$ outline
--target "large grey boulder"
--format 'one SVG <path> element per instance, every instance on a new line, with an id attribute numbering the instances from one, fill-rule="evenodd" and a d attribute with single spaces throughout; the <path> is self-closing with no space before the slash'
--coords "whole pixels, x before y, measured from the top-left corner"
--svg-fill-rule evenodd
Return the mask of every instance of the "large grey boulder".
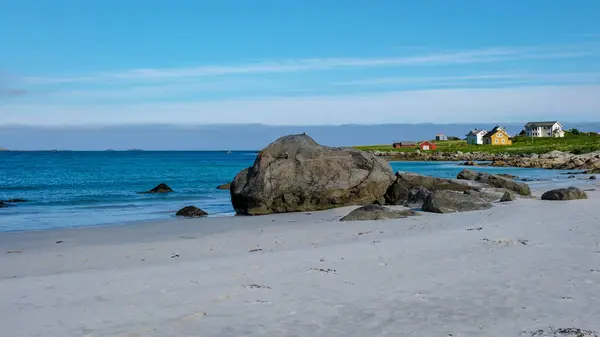
<path id="1" fill-rule="evenodd" d="M 448 213 L 490 209 L 493 206 L 487 201 L 477 196 L 465 193 L 455 191 L 443 190 L 439 190 L 433 192 L 425 201 L 422 207 L 423 211 L 438 213 Z"/>
<path id="2" fill-rule="evenodd" d="M 424 188 L 430 191 L 443 190 L 450 190 L 463 192 L 469 190 L 478 190 L 477 187 L 472 186 L 448 179 L 437 178 L 411 173 L 398 172 L 396 175 L 396 179 L 392 185 L 390 186 L 385 195 L 385 202 L 389 205 L 409 205 L 409 197 L 411 197 L 411 191 L 420 188 Z"/>
<path id="3" fill-rule="evenodd" d="M 290 212 L 323 210 L 335 207 L 376 203 L 383 203 L 383 195 L 394 180 L 394 175 L 390 166 L 385 160 L 378 158 L 372 154 L 351 148 L 335 148 L 318 145 L 311 137 L 304 135 L 292 135 L 280 138 L 269 145 L 258 154 L 253 166 L 239 173 L 232 182 L 230 190 L 233 207 L 238 214 L 255 215 Z"/>
<path id="4" fill-rule="evenodd" d="M 354 210 L 340 220 L 341 221 L 364 221 L 373 220 L 394 219 L 405 218 L 411 216 L 419 215 L 420 214 L 412 210 L 394 210 L 384 206 L 372 204 L 360 207 Z"/>
<path id="5" fill-rule="evenodd" d="M 507 189 L 515 192 L 521 195 L 530 196 L 531 192 L 529 187 L 527 184 L 519 182 L 500 176 L 483 172 L 477 172 L 467 169 L 466 169 L 457 174 L 457 179 L 468 180 L 474 181 L 489 185 L 493 187 Z"/>
<path id="6" fill-rule="evenodd" d="M 543 194 L 541 198 L 543 200 L 550 200 L 554 201 L 559 200 L 569 200 L 588 199 L 587 194 L 583 191 L 575 187 L 565 188 L 555 189 L 548 191 Z"/>

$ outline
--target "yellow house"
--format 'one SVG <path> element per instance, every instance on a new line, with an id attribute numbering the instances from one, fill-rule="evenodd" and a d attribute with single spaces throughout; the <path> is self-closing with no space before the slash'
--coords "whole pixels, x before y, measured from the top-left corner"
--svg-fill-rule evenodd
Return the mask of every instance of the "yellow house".
<path id="1" fill-rule="evenodd" d="M 500 126 L 496 126 L 483 137 L 483 143 L 490 145 L 512 145 L 512 141 L 509 136 L 507 132 Z"/>

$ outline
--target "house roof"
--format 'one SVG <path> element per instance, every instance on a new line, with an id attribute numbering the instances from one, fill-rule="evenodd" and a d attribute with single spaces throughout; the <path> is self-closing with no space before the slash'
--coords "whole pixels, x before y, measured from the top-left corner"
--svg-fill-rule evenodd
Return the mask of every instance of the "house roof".
<path id="1" fill-rule="evenodd" d="M 436 136 L 441 136 L 446 134 L 443 133 L 440 133 L 436 134 Z"/>
<path id="2" fill-rule="evenodd" d="M 529 122 L 524 126 L 527 127 L 534 127 L 538 126 L 539 127 L 552 126 L 557 123 L 560 124 L 558 121 L 543 121 L 541 122 Z"/>
<path id="3" fill-rule="evenodd" d="M 488 132 L 486 130 L 474 129 L 473 130 L 469 130 L 471 131 L 465 136 L 476 135 L 483 132 L 486 133 Z"/>
<path id="4" fill-rule="evenodd" d="M 484 135 L 484 138 L 489 138 L 491 137 L 498 132 L 501 131 L 506 133 L 506 131 L 503 127 L 499 126 L 495 126 L 495 127 Z"/>

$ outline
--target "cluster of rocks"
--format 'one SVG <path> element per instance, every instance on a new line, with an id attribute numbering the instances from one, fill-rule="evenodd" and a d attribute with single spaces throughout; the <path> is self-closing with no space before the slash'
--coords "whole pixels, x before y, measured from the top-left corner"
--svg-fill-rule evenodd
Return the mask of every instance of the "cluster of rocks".
<path id="1" fill-rule="evenodd" d="M 516 158 L 512 157 L 497 159 L 493 160 L 490 164 L 491 166 L 502 167 L 506 166 L 528 168 L 559 169 L 571 169 L 584 170 L 589 174 L 600 171 L 600 151 L 576 155 L 571 153 L 558 151 L 554 151 L 540 155 L 534 154 L 529 156 Z"/>
<path id="2" fill-rule="evenodd" d="M 333 148 L 319 145 L 311 138 L 305 135 L 290 135 L 276 140 L 259 153 L 253 166 L 238 173 L 230 187 L 231 200 L 236 213 L 246 215 L 260 215 L 276 213 L 314 211 L 353 205 L 366 205 L 345 216 L 344 221 L 353 220 L 395 218 L 410 216 L 413 212 L 399 211 L 382 205 L 400 205 L 431 212 L 444 213 L 488 209 L 492 202 L 505 202 L 515 200 L 516 196 L 531 197 L 531 192 L 527 184 L 515 181 L 512 175 L 496 175 L 464 169 L 455 179 L 442 179 L 411 173 L 399 172 L 395 174 L 387 162 L 373 153 L 364 152 L 351 148 Z M 566 192 L 552 192 L 556 199 L 544 198 L 544 200 L 565 200 L 578 198 L 572 189 Z"/>
<path id="3" fill-rule="evenodd" d="M 176 212 L 176 216 L 191 217 L 203 217 L 208 215 L 208 213 L 201 209 L 194 206 L 187 206 Z M 139 193 L 146 194 L 160 194 L 169 193 L 173 192 L 172 188 L 165 184 L 166 183 L 162 183 L 147 191 L 141 192 Z"/>
<path id="4" fill-rule="evenodd" d="M 544 154 L 495 154 L 478 152 L 464 153 L 459 151 L 453 152 L 423 152 L 417 151 L 413 152 L 373 151 L 373 155 L 383 157 L 389 160 L 412 161 L 464 161 L 464 166 L 470 166 L 489 165 L 499 167 L 512 167 L 533 168 L 556 169 L 571 169 L 588 170 L 589 174 L 596 174 L 600 169 L 600 151 L 593 152 L 585 154 L 573 154 L 568 152 L 554 151 Z"/>

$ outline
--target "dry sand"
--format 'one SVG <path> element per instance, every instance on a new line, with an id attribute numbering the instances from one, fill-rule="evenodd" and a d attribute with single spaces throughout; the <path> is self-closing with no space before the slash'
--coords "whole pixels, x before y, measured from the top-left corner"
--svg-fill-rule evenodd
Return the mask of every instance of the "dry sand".
<path id="1" fill-rule="evenodd" d="M 124 225 L 111 227 L 0 234 L 0 335 L 10 337 L 133 336 L 357 336 L 531 336 L 539 329 L 572 327 L 600 331 L 600 192 L 589 192 L 590 200 L 559 202 L 521 199 L 512 203 L 498 203 L 490 210 L 446 215 L 430 214 L 404 219 L 361 222 L 338 222 L 351 208 L 321 212 L 257 217 L 210 218 Z"/>

